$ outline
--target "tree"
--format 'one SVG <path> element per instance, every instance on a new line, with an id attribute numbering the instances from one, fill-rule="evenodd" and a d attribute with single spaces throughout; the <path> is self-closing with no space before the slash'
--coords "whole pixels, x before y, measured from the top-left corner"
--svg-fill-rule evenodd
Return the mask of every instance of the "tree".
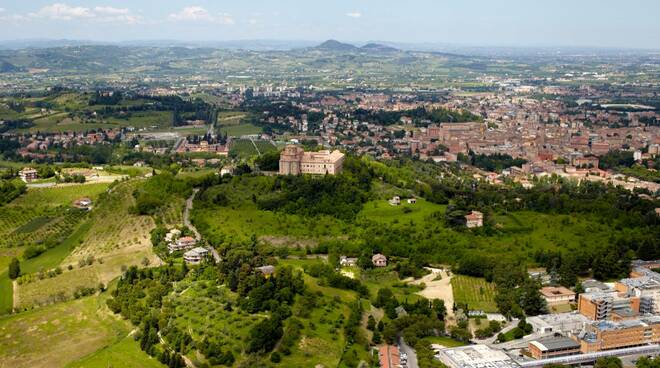
<path id="1" fill-rule="evenodd" d="M 654 359 L 646 357 L 642 357 L 640 358 L 639 358 L 636 364 L 636 368 L 660 368 L 660 359 L 656 358 Z"/>
<path id="2" fill-rule="evenodd" d="M 9 278 L 13 280 L 17 279 L 20 276 L 21 272 L 20 268 L 20 264 L 17 258 L 13 258 L 10 263 L 8 267 L 8 270 Z"/>
<path id="3" fill-rule="evenodd" d="M 622 368 L 623 366 L 621 359 L 617 357 L 606 357 L 604 358 L 599 358 L 596 362 L 594 366 L 594 368 Z"/>
<path id="4" fill-rule="evenodd" d="M 376 327 L 376 322 L 373 316 L 374 315 L 369 315 L 367 323 L 367 329 L 371 331 L 374 331 Z"/>

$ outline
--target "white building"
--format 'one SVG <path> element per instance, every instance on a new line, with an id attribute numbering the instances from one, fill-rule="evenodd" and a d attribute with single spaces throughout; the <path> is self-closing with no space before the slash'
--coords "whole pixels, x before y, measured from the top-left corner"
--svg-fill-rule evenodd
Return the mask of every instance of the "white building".
<path id="1" fill-rule="evenodd" d="M 184 253 L 184 261 L 191 264 L 198 264 L 202 262 L 209 255 L 209 251 L 206 249 L 201 247 L 197 247 Z"/>
<path id="2" fill-rule="evenodd" d="M 575 312 L 568 313 L 550 314 L 528 317 L 527 322 L 531 325 L 534 331 L 538 333 L 550 333 L 557 332 L 567 334 L 577 334 L 583 330 L 584 326 L 592 321 L 582 314 Z"/>
<path id="3" fill-rule="evenodd" d="M 502 351 L 493 349 L 485 345 L 472 345 L 448 349 L 440 350 L 437 356 L 441 362 L 451 368 L 519 368 L 519 365 L 510 357 Z"/>

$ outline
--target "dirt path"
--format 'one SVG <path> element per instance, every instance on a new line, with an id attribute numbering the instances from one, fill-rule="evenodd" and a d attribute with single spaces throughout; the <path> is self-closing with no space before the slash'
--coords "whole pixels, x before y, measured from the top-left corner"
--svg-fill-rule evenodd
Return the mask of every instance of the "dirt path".
<path id="1" fill-rule="evenodd" d="M 193 201 L 195 196 L 200 189 L 194 189 L 192 194 L 186 201 L 183 217 L 183 221 L 185 226 L 192 230 L 194 234 L 197 241 L 201 240 L 201 235 L 196 228 L 192 224 L 190 221 L 190 211 L 193 206 Z"/>
<path id="2" fill-rule="evenodd" d="M 14 312 L 16 312 L 19 304 L 18 301 L 18 296 L 19 298 L 18 291 L 18 284 L 16 280 L 13 280 L 12 283 L 12 292 L 13 296 L 12 297 L 13 303 L 12 308 Z"/>
<path id="3" fill-rule="evenodd" d="M 431 271 L 431 273 L 419 279 L 411 281 L 410 283 L 416 285 L 425 284 L 425 289 L 418 292 L 418 294 L 428 299 L 442 299 L 444 302 L 447 310 L 447 314 L 449 317 L 453 317 L 454 313 L 452 309 L 454 302 L 453 292 L 451 284 L 451 278 L 445 269 L 425 268 Z M 440 280 L 435 280 L 438 276 L 442 276 Z"/>

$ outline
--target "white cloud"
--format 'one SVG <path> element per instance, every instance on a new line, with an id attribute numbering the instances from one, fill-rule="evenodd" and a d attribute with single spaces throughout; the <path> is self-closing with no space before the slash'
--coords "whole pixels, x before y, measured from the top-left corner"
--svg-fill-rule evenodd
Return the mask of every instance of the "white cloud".
<path id="1" fill-rule="evenodd" d="M 231 25 L 235 23 L 233 17 L 228 13 L 220 13 L 217 19 L 218 22 L 222 24 Z"/>
<path id="2" fill-rule="evenodd" d="M 362 13 L 360 12 L 348 12 L 350 13 L 346 13 L 346 16 L 353 18 L 360 18 L 362 17 Z"/>
<path id="3" fill-rule="evenodd" d="M 179 12 L 170 14 L 169 17 L 170 19 L 180 21 L 211 21 L 214 19 L 209 12 L 205 9 L 199 6 L 189 6 L 191 7 L 186 7 Z"/>
<path id="4" fill-rule="evenodd" d="M 77 6 L 72 6 L 62 3 L 56 3 L 43 7 L 35 12 L 26 14 L 28 18 L 38 19 L 40 18 L 65 21 L 76 20 L 93 20 L 97 22 L 122 23 L 134 24 L 142 21 L 142 16 L 131 14 L 130 10 L 126 8 L 117 8 L 109 6 L 97 6 L 92 8 Z M 22 15 L 13 15 L 17 19 L 26 18 Z"/>
<path id="5" fill-rule="evenodd" d="M 169 14 L 169 19 L 175 21 L 182 21 L 191 22 L 198 21 L 211 22 L 215 22 L 221 24 L 230 25 L 235 23 L 234 19 L 231 14 L 225 13 L 219 13 L 216 15 L 211 14 L 209 11 L 202 7 L 198 6 L 192 6 L 183 8 L 180 12 Z"/>
<path id="6" fill-rule="evenodd" d="M 98 14 L 104 14 L 116 16 L 117 15 L 127 15 L 130 13 L 129 9 L 125 8 L 116 8 L 108 6 L 98 6 L 94 8 L 94 12 Z"/>
<path id="7" fill-rule="evenodd" d="M 7 11 L 3 8 L 0 8 L 0 13 L 3 12 Z"/>
<path id="8" fill-rule="evenodd" d="M 70 6 L 62 3 L 57 3 L 43 7 L 35 13 L 30 13 L 30 16 L 40 18 L 47 18 L 61 20 L 68 20 L 84 18 L 93 18 L 95 15 L 90 8 Z"/>

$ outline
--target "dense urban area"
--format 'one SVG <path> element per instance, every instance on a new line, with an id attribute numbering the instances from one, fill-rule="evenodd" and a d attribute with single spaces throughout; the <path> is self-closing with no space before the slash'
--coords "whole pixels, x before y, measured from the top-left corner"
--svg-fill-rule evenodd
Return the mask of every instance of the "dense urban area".
<path id="1" fill-rule="evenodd" d="M 660 327 L 660 54 L 648 51 L 572 49 L 560 53 L 541 49 L 471 54 L 416 51 L 375 43 L 358 46 L 331 40 L 317 46 L 284 50 L 261 50 L 151 46 L 75 45 L 0 50 L 0 367 L 367 367 L 532 368 L 589 365 L 601 368 L 660 367 Z"/>

